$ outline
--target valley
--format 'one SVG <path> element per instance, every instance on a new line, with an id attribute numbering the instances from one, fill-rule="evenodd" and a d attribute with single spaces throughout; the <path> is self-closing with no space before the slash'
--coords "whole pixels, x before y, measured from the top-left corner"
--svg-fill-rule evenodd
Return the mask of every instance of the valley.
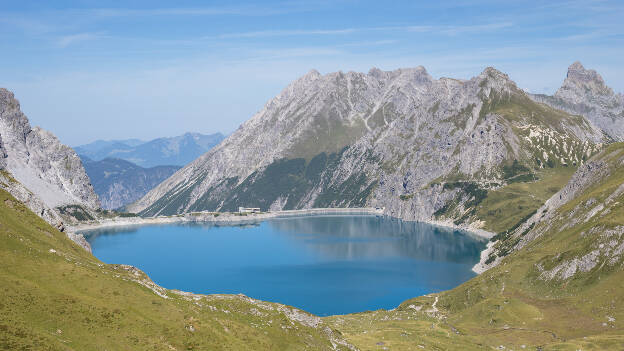
<path id="1" fill-rule="evenodd" d="M 314 70 L 291 84 L 239 129 L 191 163 L 150 179 L 146 169 L 118 159 L 90 160 L 61 143 L 52 134 L 29 124 L 12 92 L 0 90 L 0 188 L 0 228 L 1 294 L 0 345 L 5 349 L 236 349 L 317 349 L 321 350 L 504 349 L 618 349 L 624 347 L 622 283 L 624 196 L 624 146 L 619 135 L 619 99 L 596 72 L 574 62 L 556 100 L 523 92 L 507 75 L 490 67 L 471 80 L 433 79 L 423 67 L 386 71 L 319 73 Z M 219 231 L 243 234 L 246 226 L 262 229 L 279 222 L 305 250 L 290 249 L 266 254 L 272 260 L 298 251 L 300 258 L 325 246 L 326 257 L 348 261 L 367 251 L 376 259 L 389 253 L 416 273 L 428 258 L 435 263 L 427 269 L 440 277 L 451 271 L 438 271 L 437 255 L 447 247 L 460 250 L 477 247 L 452 235 L 452 229 L 438 229 L 420 238 L 406 227 L 435 228 L 426 222 L 475 233 L 486 238 L 463 267 L 458 281 L 421 290 L 411 287 L 409 295 L 387 305 L 334 312 L 318 309 L 322 317 L 276 302 L 265 302 L 228 290 L 223 294 L 203 295 L 179 290 L 123 262 L 104 263 L 90 253 L 87 229 L 101 231 L 90 239 L 97 252 L 124 253 L 113 248 L 138 235 L 143 239 L 132 244 L 125 256 L 155 260 L 148 273 L 157 278 L 165 254 L 191 252 L 187 244 L 203 236 L 206 241 L 192 246 L 198 252 L 185 267 L 171 268 L 174 276 L 219 264 L 191 261 L 212 249 L 228 243 L 235 249 L 247 248 L 249 260 L 263 244 L 286 245 L 276 231 L 253 239 L 219 239 Z M 385 233 L 399 233 L 400 241 L 388 237 L 369 243 L 359 233 L 326 218 L 358 219 L 363 214 Z M 113 182 L 121 184 L 108 170 L 125 168 L 136 182 L 123 184 L 134 192 L 123 198 L 97 198 Z M 576 109 L 557 107 L 564 99 L 583 100 L 591 113 L 575 114 Z M 221 229 L 176 235 L 166 230 L 203 225 Z M 140 253 L 151 246 L 147 236 L 160 237 L 162 257 Z M 238 257 L 235 251 L 217 250 L 208 256 Z M 124 212 L 112 211 L 113 200 L 125 202 Z M 322 233 L 333 237 L 331 246 L 318 241 Z M 401 261 L 411 253 L 424 254 L 413 261 Z M 240 211 L 240 206 L 253 206 L 259 213 Z M 114 246 L 111 251 L 100 251 L 103 241 Z M 448 245 L 430 244 L 445 237 Z M 271 273 L 256 274 L 259 283 Z M 385 267 L 376 260 L 368 269 Z M 208 286 L 201 292 L 210 293 L 219 287 Z M 335 239 L 334 229 L 347 236 Z M 605 125 L 605 114 L 615 122 Z M 595 106 L 597 99 L 611 104 Z M 286 225 L 300 220 L 301 227 Z M 336 282 L 355 275 L 347 273 Z M 379 286 L 390 290 L 391 282 Z"/>

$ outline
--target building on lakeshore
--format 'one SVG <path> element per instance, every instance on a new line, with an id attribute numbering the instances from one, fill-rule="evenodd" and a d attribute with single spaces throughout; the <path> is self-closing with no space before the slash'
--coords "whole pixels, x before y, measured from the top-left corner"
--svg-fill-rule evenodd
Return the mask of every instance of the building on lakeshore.
<path id="1" fill-rule="evenodd" d="M 249 213 L 258 213 L 260 212 L 260 208 L 253 208 L 239 207 L 239 212 L 240 214 Z"/>

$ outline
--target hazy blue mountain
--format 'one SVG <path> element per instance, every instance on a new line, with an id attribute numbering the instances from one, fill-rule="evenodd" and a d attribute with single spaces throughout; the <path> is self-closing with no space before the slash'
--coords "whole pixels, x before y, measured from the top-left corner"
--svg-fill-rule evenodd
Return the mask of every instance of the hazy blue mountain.
<path id="1" fill-rule="evenodd" d="M 123 159 L 108 158 L 98 161 L 92 160 L 85 156 L 81 156 L 83 165 L 100 200 L 103 209 L 116 209 L 133 202 L 140 198 L 154 187 L 180 169 L 180 166 L 159 166 L 148 168 L 143 168 Z"/>
<path id="2" fill-rule="evenodd" d="M 160 138 L 145 142 L 137 139 L 103 141 L 99 140 L 89 144 L 78 146 L 74 148 L 79 155 L 88 157 L 90 160 L 99 161 L 108 158 L 116 158 L 126 160 L 142 167 L 151 167 L 163 165 L 171 165 L 182 166 L 191 162 L 222 141 L 224 137 L 221 133 L 217 133 L 206 135 L 198 133 L 186 133 L 186 134 L 174 137 L 166 138 Z"/>

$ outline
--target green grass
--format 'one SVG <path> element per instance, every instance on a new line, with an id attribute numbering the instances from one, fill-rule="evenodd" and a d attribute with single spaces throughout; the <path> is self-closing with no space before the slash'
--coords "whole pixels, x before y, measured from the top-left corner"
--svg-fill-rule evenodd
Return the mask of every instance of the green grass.
<path id="1" fill-rule="evenodd" d="M 320 153 L 328 153 L 326 154 L 338 153 L 345 147 L 352 144 L 359 138 L 364 135 L 367 130 L 363 119 L 356 119 L 351 123 L 341 121 L 341 117 L 336 115 L 336 111 L 330 110 L 328 111 L 322 111 L 320 115 L 315 116 L 313 125 L 308 128 L 305 133 L 297 139 L 297 143 L 287 152 L 287 158 L 304 158 L 307 162 Z"/>
<path id="2" fill-rule="evenodd" d="M 526 182 L 515 182 L 498 189 L 488 191 L 487 196 L 477 207 L 476 217 L 485 223 L 484 229 L 496 233 L 502 232 L 511 228 L 528 215 L 532 213 L 545 203 L 544 202 L 558 191 L 568 182 L 575 170 L 573 167 L 561 167 L 554 169 L 544 169 L 536 174 L 538 181 Z"/>
<path id="3" fill-rule="evenodd" d="M 229 295 L 219 295 L 190 298 L 162 289 L 165 299 L 136 281 L 150 282 L 144 274 L 127 270 L 120 266 L 104 264 L 69 240 L 65 235 L 46 223 L 4 191 L 0 192 L 0 350 L 282 350 L 331 349 L 331 344 L 323 326 L 313 328 L 292 320 L 276 309 L 276 304 L 255 302 L 244 297 Z"/>

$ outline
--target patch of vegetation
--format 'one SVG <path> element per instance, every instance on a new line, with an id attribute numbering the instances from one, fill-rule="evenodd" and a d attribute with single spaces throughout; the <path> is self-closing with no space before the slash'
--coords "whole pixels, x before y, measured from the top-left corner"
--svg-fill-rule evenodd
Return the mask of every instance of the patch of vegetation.
<path id="1" fill-rule="evenodd" d="M 503 179 L 510 179 L 522 174 L 524 174 L 530 171 L 528 168 L 523 165 L 519 163 L 517 159 L 514 159 L 511 165 L 505 164 L 502 168 L 503 175 Z"/>
<path id="2" fill-rule="evenodd" d="M 414 197 L 414 194 L 403 194 L 398 197 L 402 200 L 405 201 L 406 201 Z"/>
<path id="3" fill-rule="evenodd" d="M 481 188 L 477 183 L 471 182 L 465 182 L 460 181 L 456 182 L 448 182 L 443 185 L 443 189 L 447 190 L 460 189 L 466 194 L 468 200 L 465 204 L 465 207 L 474 207 L 481 203 L 487 196 L 487 190 Z"/>
<path id="4" fill-rule="evenodd" d="M 292 159 L 303 158 L 307 162 L 320 153 L 331 154 L 340 153 L 341 150 L 352 144 L 368 130 L 363 119 L 356 119 L 351 123 L 343 121 L 338 112 L 333 109 L 329 109 L 320 112 L 320 115 L 313 117 L 314 124 L 305 130 L 304 135 L 300 136 L 297 142 L 288 153 L 287 158 Z"/>
<path id="5" fill-rule="evenodd" d="M 73 205 L 67 205 L 56 207 L 62 216 L 67 216 L 79 221 L 87 221 L 95 219 L 87 210 L 80 205 L 76 205 L 72 204 Z"/>
<path id="6" fill-rule="evenodd" d="M 96 210 L 97 216 L 100 218 L 111 218 L 120 217 L 125 218 L 134 217 L 138 217 L 138 215 L 134 213 L 127 212 L 116 210 L 97 209 L 99 210 Z"/>

